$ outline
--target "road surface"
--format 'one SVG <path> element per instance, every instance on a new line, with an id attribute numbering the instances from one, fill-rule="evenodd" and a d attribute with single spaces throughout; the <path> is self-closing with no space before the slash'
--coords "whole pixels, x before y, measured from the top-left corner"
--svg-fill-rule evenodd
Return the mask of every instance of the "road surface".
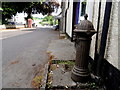
<path id="1" fill-rule="evenodd" d="M 35 75 L 48 61 L 48 57 L 46 52 L 48 45 L 51 41 L 52 40 L 58 39 L 58 32 L 53 30 L 50 28 L 36 28 L 38 29 L 21 30 L 7 31 L 3 31 L 2 34 L 2 88 L 31 88 L 31 81 Z"/>

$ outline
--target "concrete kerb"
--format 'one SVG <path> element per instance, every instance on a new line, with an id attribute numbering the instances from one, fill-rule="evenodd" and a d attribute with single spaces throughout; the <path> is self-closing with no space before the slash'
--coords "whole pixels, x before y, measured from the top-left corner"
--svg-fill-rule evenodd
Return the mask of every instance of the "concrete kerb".
<path id="1" fill-rule="evenodd" d="M 34 28 L 27 28 L 21 27 L 15 28 L 11 29 L 13 28 L 9 29 L 3 28 L 0 27 L 0 30 L 5 31 L 11 31 L 20 30 L 24 30 L 33 29 L 37 29 L 33 27 Z"/>
<path id="2" fill-rule="evenodd" d="M 42 87 L 40 87 L 40 90 L 46 90 L 46 86 L 48 73 L 49 67 L 49 63 L 47 63 L 46 65 L 45 63 L 44 74 L 44 78 L 42 79 L 43 83 L 42 81 Z"/>
<path id="3" fill-rule="evenodd" d="M 18 28 L 24 28 L 26 26 L 22 25 L 0 25 L 0 29 L 5 29 L 9 28 L 13 29 Z"/>

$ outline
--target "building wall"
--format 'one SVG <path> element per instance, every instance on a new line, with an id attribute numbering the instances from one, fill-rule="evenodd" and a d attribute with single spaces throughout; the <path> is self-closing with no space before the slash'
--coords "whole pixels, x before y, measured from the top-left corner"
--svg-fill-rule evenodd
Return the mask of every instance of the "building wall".
<path id="1" fill-rule="evenodd" d="M 112 6 L 110 19 L 109 23 L 109 27 L 107 40 L 105 54 L 104 58 L 111 64 L 115 67 L 119 69 L 120 69 L 120 61 L 118 59 L 118 48 L 119 50 L 118 41 L 118 4 L 116 0 L 113 0 Z M 98 20 L 99 4 L 99 3 L 100 0 L 97 1 L 95 0 L 93 1 L 95 2 L 88 2 L 92 0 L 87 0 L 86 11 L 86 13 L 88 13 L 90 21 L 92 21 L 92 22 L 94 26 L 95 30 L 97 30 Z M 101 0 L 100 18 L 99 26 L 98 35 L 98 40 L 97 45 L 98 43 L 97 49 L 97 53 L 99 53 L 100 49 L 101 37 L 103 29 L 104 15 L 105 14 L 106 0 Z M 67 22 L 66 28 L 66 32 L 71 38 L 72 36 L 72 19 L 73 5 L 73 0 L 71 0 L 72 2 L 70 2 L 70 6 L 67 12 L 67 17 L 66 17 L 67 19 L 66 24 Z M 95 51 L 96 36 L 95 34 L 92 38 L 91 46 L 90 51 L 90 55 L 94 60 L 95 55 L 94 57 Z M 92 3 L 92 7 L 91 4 Z"/>
<path id="2" fill-rule="evenodd" d="M 86 12 L 88 15 L 88 21 L 89 19 L 92 23 L 93 16 L 93 12 L 94 6 L 93 8 L 94 4 L 94 0 L 87 0 L 86 7 Z"/>
<path id="3" fill-rule="evenodd" d="M 112 8 L 111 12 L 110 21 L 109 30 L 107 40 L 107 44 L 105 56 L 105 60 L 106 58 L 109 62 L 110 63 L 117 68 L 118 68 L 118 2 L 113 2 L 112 4 Z"/>
<path id="4" fill-rule="evenodd" d="M 27 17 L 27 14 L 23 12 L 22 13 L 18 13 L 14 16 L 12 18 L 12 22 L 15 22 L 17 24 L 26 24 L 25 17 Z"/>
<path id="5" fill-rule="evenodd" d="M 86 10 L 86 14 L 87 13 L 89 18 L 87 19 L 89 20 L 93 23 L 95 31 L 96 30 L 97 32 L 98 20 L 99 6 L 99 2 L 100 0 L 95 1 L 97 0 L 90 1 L 92 0 L 87 0 Z M 98 38 L 98 43 L 97 41 L 98 45 L 97 48 L 97 52 L 99 52 L 99 49 L 101 40 L 102 30 L 104 17 L 105 9 L 106 2 L 105 1 L 107 0 L 101 0 L 101 4 L 100 19 L 99 25 Z M 94 57 L 95 53 L 95 48 L 96 38 L 96 34 L 92 36 L 91 46 L 90 51 L 90 55 L 94 60 L 95 55 Z M 91 11 L 92 10 L 94 11 Z"/>
<path id="6" fill-rule="evenodd" d="M 88 19 L 90 21 L 93 23 L 93 25 L 96 25 L 97 23 L 96 23 L 97 17 L 96 16 L 98 14 L 98 4 L 96 3 L 96 6 L 95 6 L 95 3 L 94 0 L 87 0 L 87 3 L 86 3 L 86 12 L 88 14 Z M 94 35 L 92 36 L 92 41 L 91 41 L 90 56 L 94 59 L 94 53 L 95 53 L 95 40 L 96 40 L 96 35 Z M 94 6 L 97 10 L 94 9 Z M 94 13 L 94 10 L 95 10 L 95 13 Z M 94 17 L 94 20 L 93 20 L 93 17 Z M 95 22 L 93 23 L 93 21 Z M 93 14 L 96 14 L 96 15 Z M 95 30 L 96 30 L 96 27 Z M 96 7 L 97 7 L 97 8 Z M 96 18 L 96 19 L 95 18 Z M 95 20 L 95 21 L 94 20 Z M 94 26 L 95 27 L 95 26 Z"/>
<path id="7" fill-rule="evenodd" d="M 118 67 L 120 71 L 120 48 L 119 50 L 120 46 L 120 31 L 118 31 L 118 35 L 119 33 L 118 38 Z M 118 4 L 118 16 L 120 16 L 120 1 Z M 120 17 L 118 17 L 118 30 L 120 30 Z"/>
<path id="8" fill-rule="evenodd" d="M 92 2 L 94 3 L 93 8 L 93 12 L 91 18 L 92 16 L 92 20 L 91 20 L 94 26 L 94 28 L 97 32 L 97 28 L 98 14 L 99 2 Z M 90 55 L 94 60 L 95 47 L 96 34 L 92 36 L 92 38 L 90 50 Z M 88 6 L 87 7 L 88 9 Z M 89 5 L 89 7 L 90 7 L 90 6 Z M 89 13 L 90 13 L 90 12 L 89 11 Z"/>
<path id="9" fill-rule="evenodd" d="M 106 0 L 101 0 L 101 6 L 100 19 L 99 28 L 98 37 L 98 41 L 100 42 L 101 38 L 102 31 L 103 27 L 104 16 L 105 12 Z M 98 42 L 98 47 L 99 47 L 101 46 L 100 45 L 100 43 L 99 44 Z M 98 48 L 98 53 L 99 51 L 99 49 L 100 48 Z"/>
<path id="10" fill-rule="evenodd" d="M 118 44 L 118 2 L 115 0 L 113 0 L 111 13 L 109 25 L 108 35 L 107 39 L 107 43 L 106 47 L 105 54 L 104 58 L 111 64 L 115 67 L 119 69 L 120 69 L 120 67 L 117 65 L 120 65 L 120 62 L 118 60 L 118 47 L 119 49 Z M 100 20 L 99 26 L 98 37 L 98 42 L 97 51 L 99 54 L 100 48 L 101 38 L 103 25 L 104 17 L 105 12 L 106 0 L 101 0 L 101 5 Z M 93 23 L 95 30 L 97 30 L 98 14 L 99 5 L 99 1 L 94 1 L 94 6 L 93 6 L 94 8 L 92 13 L 93 13 L 92 23 Z M 91 46 L 90 51 L 90 55 L 94 60 L 94 55 L 95 51 L 94 53 L 95 46 L 96 36 L 95 34 L 92 38 Z M 91 7 L 88 4 L 87 8 Z M 87 12 L 89 12 L 88 10 Z"/>
<path id="11" fill-rule="evenodd" d="M 64 1 L 62 1 L 62 15 L 61 19 L 62 25 L 61 30 L 62 28 L 62 33 L 65 33 L 65 18 L 66 6 L 66 2 Z"/>
<path id="12" fill-rule="evenodd" d="M 67 11 L 67 15 L 66 19 L 67 17 L 66 26 L 66 33 L 70 36 L 68 37 L 72 37 L 72 23 L 73 11 L 73 0 L 70 0 L 69 3 L 69 9 Z"/>

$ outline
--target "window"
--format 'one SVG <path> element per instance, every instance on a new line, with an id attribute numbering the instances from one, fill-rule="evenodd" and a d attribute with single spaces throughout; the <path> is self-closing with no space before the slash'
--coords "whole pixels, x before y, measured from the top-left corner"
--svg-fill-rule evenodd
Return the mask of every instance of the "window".
<path id="1" fill-rule="evenodd" d="M 81 5 L 82 5 L 81 8 L 81 15 L 82 17 L 85 13 L 86 7 L 86 1 L 87 0 L 83 1 Z"/>

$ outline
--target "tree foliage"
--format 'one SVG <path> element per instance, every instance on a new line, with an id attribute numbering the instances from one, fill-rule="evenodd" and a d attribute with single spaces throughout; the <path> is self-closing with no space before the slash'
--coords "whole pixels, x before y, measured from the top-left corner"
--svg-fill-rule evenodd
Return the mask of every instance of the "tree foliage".
<path id="1" fill-rule="evenodd" d="M 2 10 L 3 8 L 2 17 L 3 22 L 5 19 L 9 19 L 13 16 L 11 15 L 14 15 L 18 12 L 23 12 L 23 11 L 28 14 L 28 18 L 30 18 L 32 13 L 42 13 L 43 15 L 48 14 L 49 15 L 53 12 L 55 12 L 53 11 L 59 7 L 59 4 L 56 2 L 46 2 L 48 1 L 43 2 L 43 0 L 39 2 L 2 2 Z"/>

